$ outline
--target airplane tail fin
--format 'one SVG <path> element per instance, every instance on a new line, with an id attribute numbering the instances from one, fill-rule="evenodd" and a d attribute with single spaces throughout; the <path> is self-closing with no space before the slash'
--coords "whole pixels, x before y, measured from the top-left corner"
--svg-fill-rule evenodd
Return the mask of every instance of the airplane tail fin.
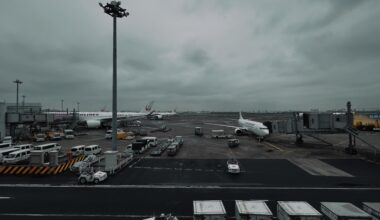
<path id="1" fill-rule="evenodd" d="M 154 110 L 153 111 L 152 107 L 154 103 L 154 101 L 152 101 L 148 103 L 140 112 L 149 113 L 153 112 Z"/>
<path id="2" fill-rule="evenodd" d="M 239 119 L 243 119 L 241 111 L 239 113 Z"/>

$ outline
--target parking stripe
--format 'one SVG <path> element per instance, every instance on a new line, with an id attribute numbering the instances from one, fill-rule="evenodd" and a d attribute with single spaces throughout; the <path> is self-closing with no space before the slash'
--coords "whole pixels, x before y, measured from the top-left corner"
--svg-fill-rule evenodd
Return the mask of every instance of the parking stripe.
<path id="1" fill-rule="evenodd" d="M 12 174 L 18 170 L 20 168 L 17 166 L 15 166 L 9 174 Z"/>
<path id="2" fill-rule="evenodd" d="M 69 166 L 70 167 L 72 167 L 74 165 L 75 161 L 76 160 L 72 160 Z"/>
<path id="3" fill-rule="evenodd" d="M 15 174 L 17 175 L 21 173 L 21 171 L 25 169 L 27 167 L 24 166 L 20 167 L 20 168 Z"/>
<path id="4" fill-rule="evenodd" d="M 60 165 L 56 167 L 54 174 L 57 174 L 62 165 Z"/>
<path id="5" fill-rule="evenodd" d="M 63 171 L 65 164 L 61 165 L 60 169 L 59 169 L 58 173 L 61 173 Z"/>
<path id="6" fill-rule="evenodd" d="M 5 166 L 1 166 L 3 167 L 0 167 L 0 175 L 3 171 L 3 169 L 4 171 L 6 167 Z"/>
<path id="7" fill-rule="evenodd" d="M 48 174 L 52 174 L 56 167 L 50 167 L 50 170 L 46 173 Z"/>
<path id="8" fill-rule="evenodd" d="M 25 174 L 32 168 L 30 166 L 26 167 L 26 169 L 21 173 L 24 174 Z"/>
<path id="9" fill-rule="evenodd" d="M 44 170 L 44 167 L 39 167 L 34 173 L 35 175 L 36 173 L 36 175 L 40 173 L 43 168 Z"/>
<path id="10" fill-rule="evenodd" d="M 66 171 L 69 166 L 70 163 L 68 161 L 65 165 L 64 169 L 62 170 L 65 171 Z"/>
<path id="11" fill-rule="evenodd" d="M 7 168 L 4 172 L 4 174 L 6 174 L 14 167 L 11 166 Z"/>
<path id="12" fill-rule="evenodd" d="M 50 168 L 51 167 L 45 167 L 40 174 L 41 175 L 45 174 Z"/>
<path id="13" fill-rule="evenodd" d="M 32 167 L 28 173 L 28 175 L 32 174 L 37 168 L 38 167 L 33 166 L 35 167 Z"/>

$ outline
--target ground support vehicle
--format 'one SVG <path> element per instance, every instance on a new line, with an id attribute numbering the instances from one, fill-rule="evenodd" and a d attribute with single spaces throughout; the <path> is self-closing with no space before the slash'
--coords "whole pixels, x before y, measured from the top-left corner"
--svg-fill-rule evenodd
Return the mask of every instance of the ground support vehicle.
<path id="1" fill-rule="evenodd" d="M 74 131 L 70 129 L 66 129 L 65 131 L 64 129 L 64 138 L 67 139 L 74 139 Z"/>
<path id="2" fill-rule="evenodd" d="M 238 161 L 234 159 L 231 159 L 227 161 L 227 172 L 230 173 L 236 174 L 240 173 L 240 167 Z"/>
<path id="3" fill-rule="evenodd" d="M 106 172 L 100 171 L 95 172 L 92 170 L 90 171 L 81 173 L 81 174 L 78 179 L 79 183 L 82 184 L 89 183 L 93 183 L 98 184 L 98 183 L 103 181 L 107 179 L 108 176 Z"/>
<path id="4" fill-rule="evenodd" d="M 197 136 L 203 136 L 203 128 L 201 127 L 195 127 L 194 134 Z"/>
<path id="5" fill-rule="evenodd" d="M 42 133 L 37 133 L 39 134 L 35 134 L 33 138 L 33 141 L 38 142 L 42 142 L 46 141 L 46 135 Z"/>
<path id="6" fill-rule="evenodd" d="M 239 139 L 229 139 L 228 141 L 228 145 L 230 148 L 239 146 L 240 142 Z"/>
<path id="7" fill-rule="evenodd" d="M 232 135 L 228 134 L 226 134 L 224 130 L 212 130 L 211 133 L 212 131 L 212 136 L 210 137 L 217 139 L 231 139 L 232 137 Z"/>
<path id="8" fill-rule="evenodd" d="M 93 164 L 100 161 L 101 158 L 96 157 L 98 156 L 92 155 L 88 155 L 83 161 L 79 161 L 73 164 L 74 165 L 70 167 L 70 171 L 80 173 L 88 168 Z"/>
<path id="9" fill-rule="evenodd" d="M 131 146 L 132 149 L 135 154 L 141 154 L 145 152 L 148 148 L 148 147 L 146 143 L 147 142 L 137 141 L 135 142 L 133 142 Z"/>

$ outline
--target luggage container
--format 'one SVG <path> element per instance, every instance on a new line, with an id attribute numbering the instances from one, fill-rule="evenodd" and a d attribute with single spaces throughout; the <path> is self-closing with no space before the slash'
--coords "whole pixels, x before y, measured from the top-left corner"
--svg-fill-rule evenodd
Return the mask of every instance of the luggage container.
<path id="1" fill-rule="evenodd" d="M 319 212 L 308 203 L 303 201 L 278 201 L 277 208 L 277 216 L 279 220 L 321 220 L 323 215 Z"/>
<path id="2" fill-rule="evenodd" d="M 203 136 L 203 128 L 201 127 L 195 127 L 195 128 L 194 132 L 196 136 Z"/>
<path id="3" fill-rule="evenodd" d="M 271 220 L 272 216 L 272 213 L 264 201 L 253 201 L 255 200 L 248 201 L 236 200 L 235 203 L 235 214 L 236 220 Z"/>
<path id="4" fill-rule="evenodd" d="M 359 220 L 372 220 L 372 216 L 357 207 L 351 203 L 339 202 L 321 202 L 321 212 L 330 219 L 333 220 L 354 220 L 352 219 Z"/>
<path id="5" fill-rule="evenodd" d="M 372 215 L 374 220 L 380 220 L 380 203 L 370 202 L 364 202 L 363 205 L 363 210 L 369 214 Z"/>
<path id="6" fill-rule="evenodd" d="M 203 201 L 193 201 L 193 219 L 196 220 L 225 220 L 226 218 L 226 213 L 225 209 L 221 200 L 205 200 Z"/>

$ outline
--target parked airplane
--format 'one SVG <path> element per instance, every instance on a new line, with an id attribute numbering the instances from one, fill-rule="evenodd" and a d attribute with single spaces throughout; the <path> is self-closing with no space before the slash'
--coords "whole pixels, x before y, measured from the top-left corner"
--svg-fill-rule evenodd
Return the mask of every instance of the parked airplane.
<path id="1" fill-rule="evenodd" d="M 154 111 L 148 116 L 150 119 L 161 120 L 166 117 L 168 117 L 173 116 L 177 114 L 175 109 L 170 112 L 156 112 Z"/>
<path id="2" fill-rule="evenodd" d="M 102 111 L 98 112 L 79 112 L 79 119 L 78 124 L 81 124 L 86 126 L 89 128 L 97 128 L 102 127 L 104 123 L 109 122 L 112 120 L 112 112 L 107 112 Z M 134 120 L 149 117 L 147 116 L 153 113 L 152 109 L 153 101 L 152 101 L 144 107 L 140 112 L 117 112 L 117 119 L 120 120 Z M 65 114 L 66 116 L 68 112 L 48 112 L 48 114 L 61 115 Z M 71 113 L 68 114 L 72 114 L 72 111 Z"/>
<path id="3" fill-rule="evenodd" d="M 239 126 L 233 126 L 220 124 L 206 123 L 205 124 L 221 126 L 233 128 L 235 128 L 234 132 L 235 132 L 236 135 L 241 135 L 244 133 L 251 133 L 258 137 L 259 140 L 262 140 L 269 135 L 269 131 L 268 127 L 263 124 L 263 123 L 246 119 L 243 118 L 241 113 L 240 111 L 238 122 Z"/>

